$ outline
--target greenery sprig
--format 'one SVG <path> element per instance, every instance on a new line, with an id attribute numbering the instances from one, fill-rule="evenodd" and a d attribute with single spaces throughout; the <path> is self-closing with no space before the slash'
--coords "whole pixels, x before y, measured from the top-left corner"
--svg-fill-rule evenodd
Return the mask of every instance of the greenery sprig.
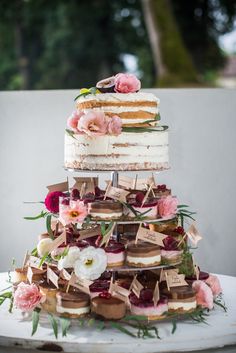
<path id="1" fill-rule="evenodd" d="M 80 91 L 79 95 L 77 95 L 74 99 L 75 102 L 78 98 L 83 96 L 84 97 L 85 97 L 90 94 L 93 94 L 94 95 L 98 93 L 102 93 L 95 87 L 92 87 L 88 89 L 86 88 L 82 88 Z"/>
<path id="2" fill-rule="evenodd" d="M 177 207 L 178 213 L 177 211 L 177 216 L 180 220 L 182 228 L 183 227 L 184 227 L 185 218 L 188 218 L 195 221 L 195 220 L 192 216 L 196 214 L 196 212 L 189 211 L 187 208 L 190 206 L 186 205 L 178 205 Z"/>

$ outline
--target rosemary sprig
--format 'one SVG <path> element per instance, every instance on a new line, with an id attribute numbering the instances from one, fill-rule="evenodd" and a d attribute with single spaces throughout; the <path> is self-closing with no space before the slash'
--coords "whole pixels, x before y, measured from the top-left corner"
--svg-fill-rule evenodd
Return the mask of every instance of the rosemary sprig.
<path id="1" fill-rule="evenodd" d="M 214 304 L 215 304 L 221 308 L 226 312 L 227 312 L 227 308 L 224 300 L 223 299 L 222 295 L 218 295 L 214 300 Z"/>

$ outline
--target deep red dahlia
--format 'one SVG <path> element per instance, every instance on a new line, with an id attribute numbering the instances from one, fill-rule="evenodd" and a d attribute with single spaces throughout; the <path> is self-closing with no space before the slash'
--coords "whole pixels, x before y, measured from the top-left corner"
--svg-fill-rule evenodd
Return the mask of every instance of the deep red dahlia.
<path id="1" fill-rule="evenodd" d="M 59 191 L 52 191 L 54 192 L 49 192 L 46 197 L 44 202 L 47 209 L 49 211 L 53 213 L 58 213 L 59 211 L 59 197 L 64 196 L 66 196 L 63 192 Z"/>

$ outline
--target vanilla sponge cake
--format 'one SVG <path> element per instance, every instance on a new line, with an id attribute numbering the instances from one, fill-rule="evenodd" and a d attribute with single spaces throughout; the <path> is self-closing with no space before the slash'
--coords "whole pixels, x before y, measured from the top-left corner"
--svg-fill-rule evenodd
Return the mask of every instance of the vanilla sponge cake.
<path id="1" fill-rule="evenodd" d="M 71 168 L 89 170 L 161 170 L 168 169 L 168 164 L 169 160 L 168 155 L 168 131 L 153 131 L 151 132 L 143 132 L 139 133 L 131 132 L 123 132 L 118 136 L 104 135 L 106 136 L 99 136 L 94 139 L 89 138 L 87 135 L 79 134 L 75 134 L 72 136 L 65 134 L 65 160 L 64 164 L 66 168 Z"/>
<path id="2" fill-rule="evenodd" d="M 148 126 L 157 124 L 155 121 L 147 124 L 146 121 L 152 120 L 156 120 L 159 112 L 158 107 L 159 103 L 159 99 L 155 95 L 148 93 L 139 92 L 137 93 L 117 93 L 95 94 L 91 94 L 84 96 L 80 96 L 76 101 L 76 106 L 79 111 L 83 111 L 85 113 L 92 110 L 101 111 L 105 113 L 106 115 L 111 117 L 117 114 L 122 120 L 122 126 Z"/>

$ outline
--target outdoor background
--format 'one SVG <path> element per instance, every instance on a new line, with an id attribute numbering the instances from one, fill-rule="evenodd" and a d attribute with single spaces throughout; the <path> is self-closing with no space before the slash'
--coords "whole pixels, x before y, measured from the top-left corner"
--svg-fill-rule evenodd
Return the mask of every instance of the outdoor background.
<path id="1" fill-rule="evenodd" d="M 94 86 L 97 81 L 118 72 L 127 71 L 136 73 L 142 81 L 142 87 L 149 87 L 236 87 L 236 32 L 235 28 L 236 4 L 235 0 L 79 0 L 0 0 L 0 90 L 39 89 L 64 89 Z"/>

